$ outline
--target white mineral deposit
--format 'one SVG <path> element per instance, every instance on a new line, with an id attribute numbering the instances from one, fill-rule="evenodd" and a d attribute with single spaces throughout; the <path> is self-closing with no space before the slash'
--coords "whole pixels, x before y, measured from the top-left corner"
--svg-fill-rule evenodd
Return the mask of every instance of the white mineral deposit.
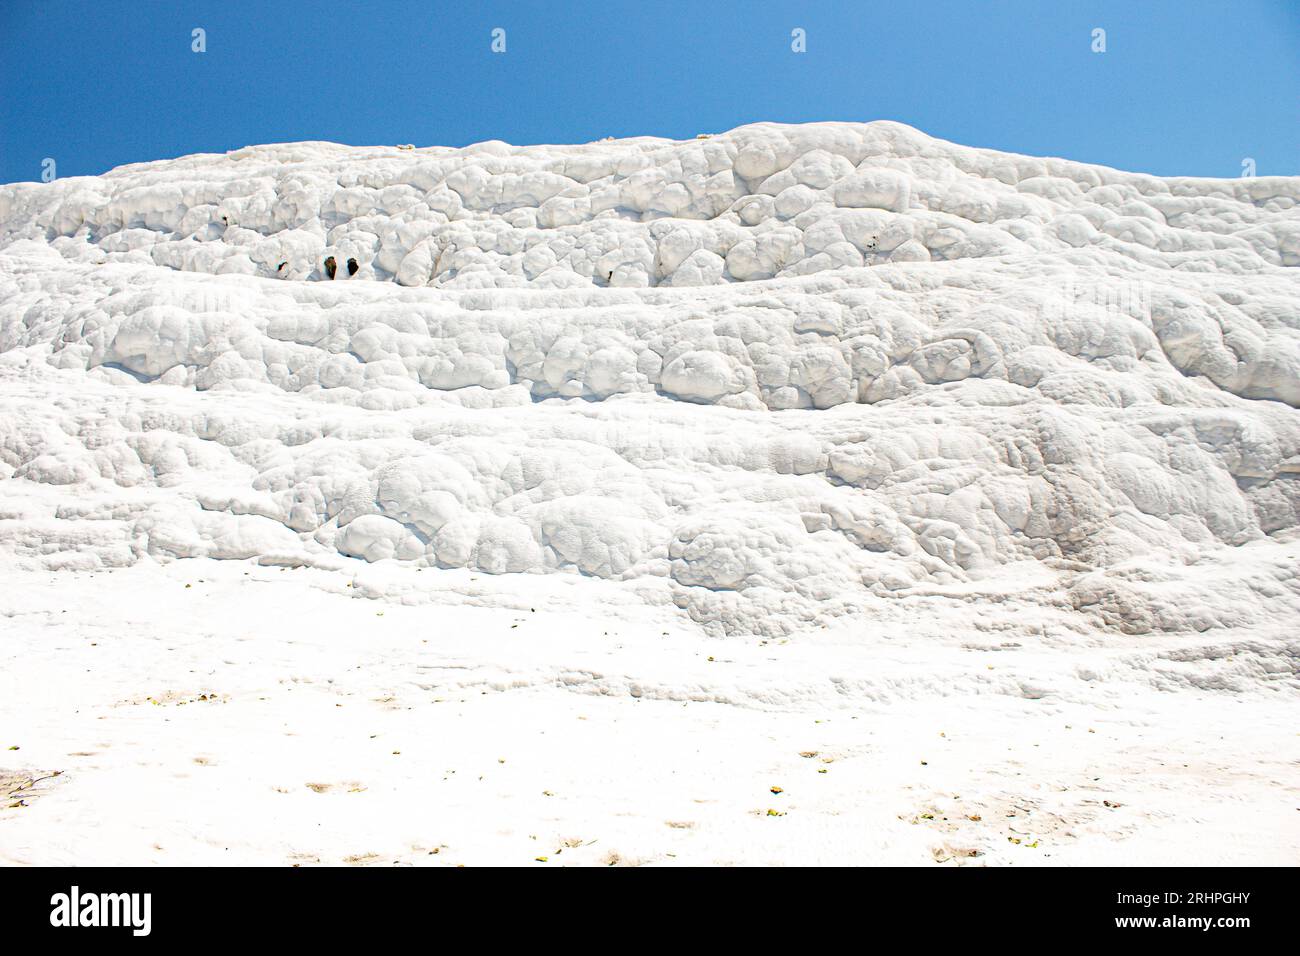
<path id="1" fill-rule="evenodd" d="M 0 794 L 0 862 L 48 864 L 723 864 L 1295 864 L 1300 857 L 1296 752 L 1300 582 L 1300 177 L 1168 178 L 954 145 L 895 122 L 751 125 L 700 140 L 637 138 L 567 146 L 365 147 L 306 141 L 124 166 L 103 175 L 0 186 Z"/>

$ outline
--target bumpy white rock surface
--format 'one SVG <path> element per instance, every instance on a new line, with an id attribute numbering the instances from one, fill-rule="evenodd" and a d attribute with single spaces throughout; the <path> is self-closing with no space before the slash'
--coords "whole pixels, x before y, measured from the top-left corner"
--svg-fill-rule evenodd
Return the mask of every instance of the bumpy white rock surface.
<path id="1" fill-rule="evenodd" d="M 1168 179 L 946 144 L 897 123 L 750 126 L 685 143 L 646 138 L 568 146 L 389 149 L 304 142 L 127 166 L 98 177 L 0 187 L 0 556 L 28 570 L 121 568 L 147 559 L 218 558 L 351 572 L 370 563 L 511 575 L 568 574 L 603 579 L 641 601 L 678 608 L 713 631 L 779 637 L 845 617 L 900 622 L 955 605 L 973 627 L 1014 630 L 1024 609 L 1048 610 L 1082 631 L 1177 632 L 1300 622 L 1300 178 Z M 420 602 L 419 578 L 387 577 L 386 596 Z"/>

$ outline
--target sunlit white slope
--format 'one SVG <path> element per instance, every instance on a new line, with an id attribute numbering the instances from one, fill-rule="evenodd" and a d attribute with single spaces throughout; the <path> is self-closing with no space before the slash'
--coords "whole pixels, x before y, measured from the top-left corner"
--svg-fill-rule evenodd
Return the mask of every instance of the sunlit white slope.
<path id="1" fill-rule="evenodd" d="M 1296 535 L 1300 511 L 1300 178 L 1169 179 L 955 146 L 894 123 L 751 126 L 685 143 L 646 138 L 566 146 L 401 149 L 298 143 L 128 166 L 101 176 L 0 187 L 0 554 L 24 567 L 93 569 L 190 556 L 354 571 L 366 562 L 500 574 L 562 573 L 602 579 L 642 601 L 676 607 L 716 631 L 780 636 L 846 616 L 901 621 L 961 602 L 973 626 L 1016 629 L 1017 608 L 1032 607 L 1080 630 L 1181 631 L 1260 625 L 1300 617 Z M 395 575 L 383 592 L 421 600 L 417 579 Z"/>

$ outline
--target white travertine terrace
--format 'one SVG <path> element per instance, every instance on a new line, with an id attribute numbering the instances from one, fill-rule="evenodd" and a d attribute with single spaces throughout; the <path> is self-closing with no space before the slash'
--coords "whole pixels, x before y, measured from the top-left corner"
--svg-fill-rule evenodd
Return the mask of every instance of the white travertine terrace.
<path id="1" fill-rule="evenodd" d="M 382 561 L 501 574 L 569 573 L 610 580 L 642 601 L 675 606 L 716 632 L 781 636 L 854 614 L 891 621 L 957 602 L 968 619 L 1011 628 L 1024 608 L 1054 609 L 1086 628 L 1177 632 L 1252 625 L 1300 616 L 1300 178 L 1170 179 L 957 146 L 894 123 L 751 126 L 683 143 L 647 138 L 566 146 L 401 149 L 300 142 L 128 166 L 94 177 L 0 187 L 0 555 L 28 568 L 89 569 L 197 556 L 344 570 Z"/>

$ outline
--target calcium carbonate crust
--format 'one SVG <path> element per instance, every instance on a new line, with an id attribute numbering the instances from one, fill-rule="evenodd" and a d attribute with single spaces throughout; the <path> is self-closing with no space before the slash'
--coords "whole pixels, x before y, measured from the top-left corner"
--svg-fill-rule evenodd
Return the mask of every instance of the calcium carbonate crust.
<path id="1" fill-rule="evenodd" d="M 937 603 L 967 602 L 973 626 L 1000 630 L 1014 607 L 1033 605 L 1079 627 L 1144 632 L 1293 624 L 1300 616 L 1300 178 L 1168 179 L 955 146 L 894 123 L 753 126 L 689 142 L 642 139 L 564 146 L 399 150 L 302 143 L 124 167 L 99 177 L 0 187 L 0 554 L 27 566 L 84 570 L 191 556 L 352 569 L 365 562 L 499 574 L 559 572 L 604 579 L 651 602 L 674 603 L 710 629 L 781 635 L 850 615 L 904 620 Z"/>

